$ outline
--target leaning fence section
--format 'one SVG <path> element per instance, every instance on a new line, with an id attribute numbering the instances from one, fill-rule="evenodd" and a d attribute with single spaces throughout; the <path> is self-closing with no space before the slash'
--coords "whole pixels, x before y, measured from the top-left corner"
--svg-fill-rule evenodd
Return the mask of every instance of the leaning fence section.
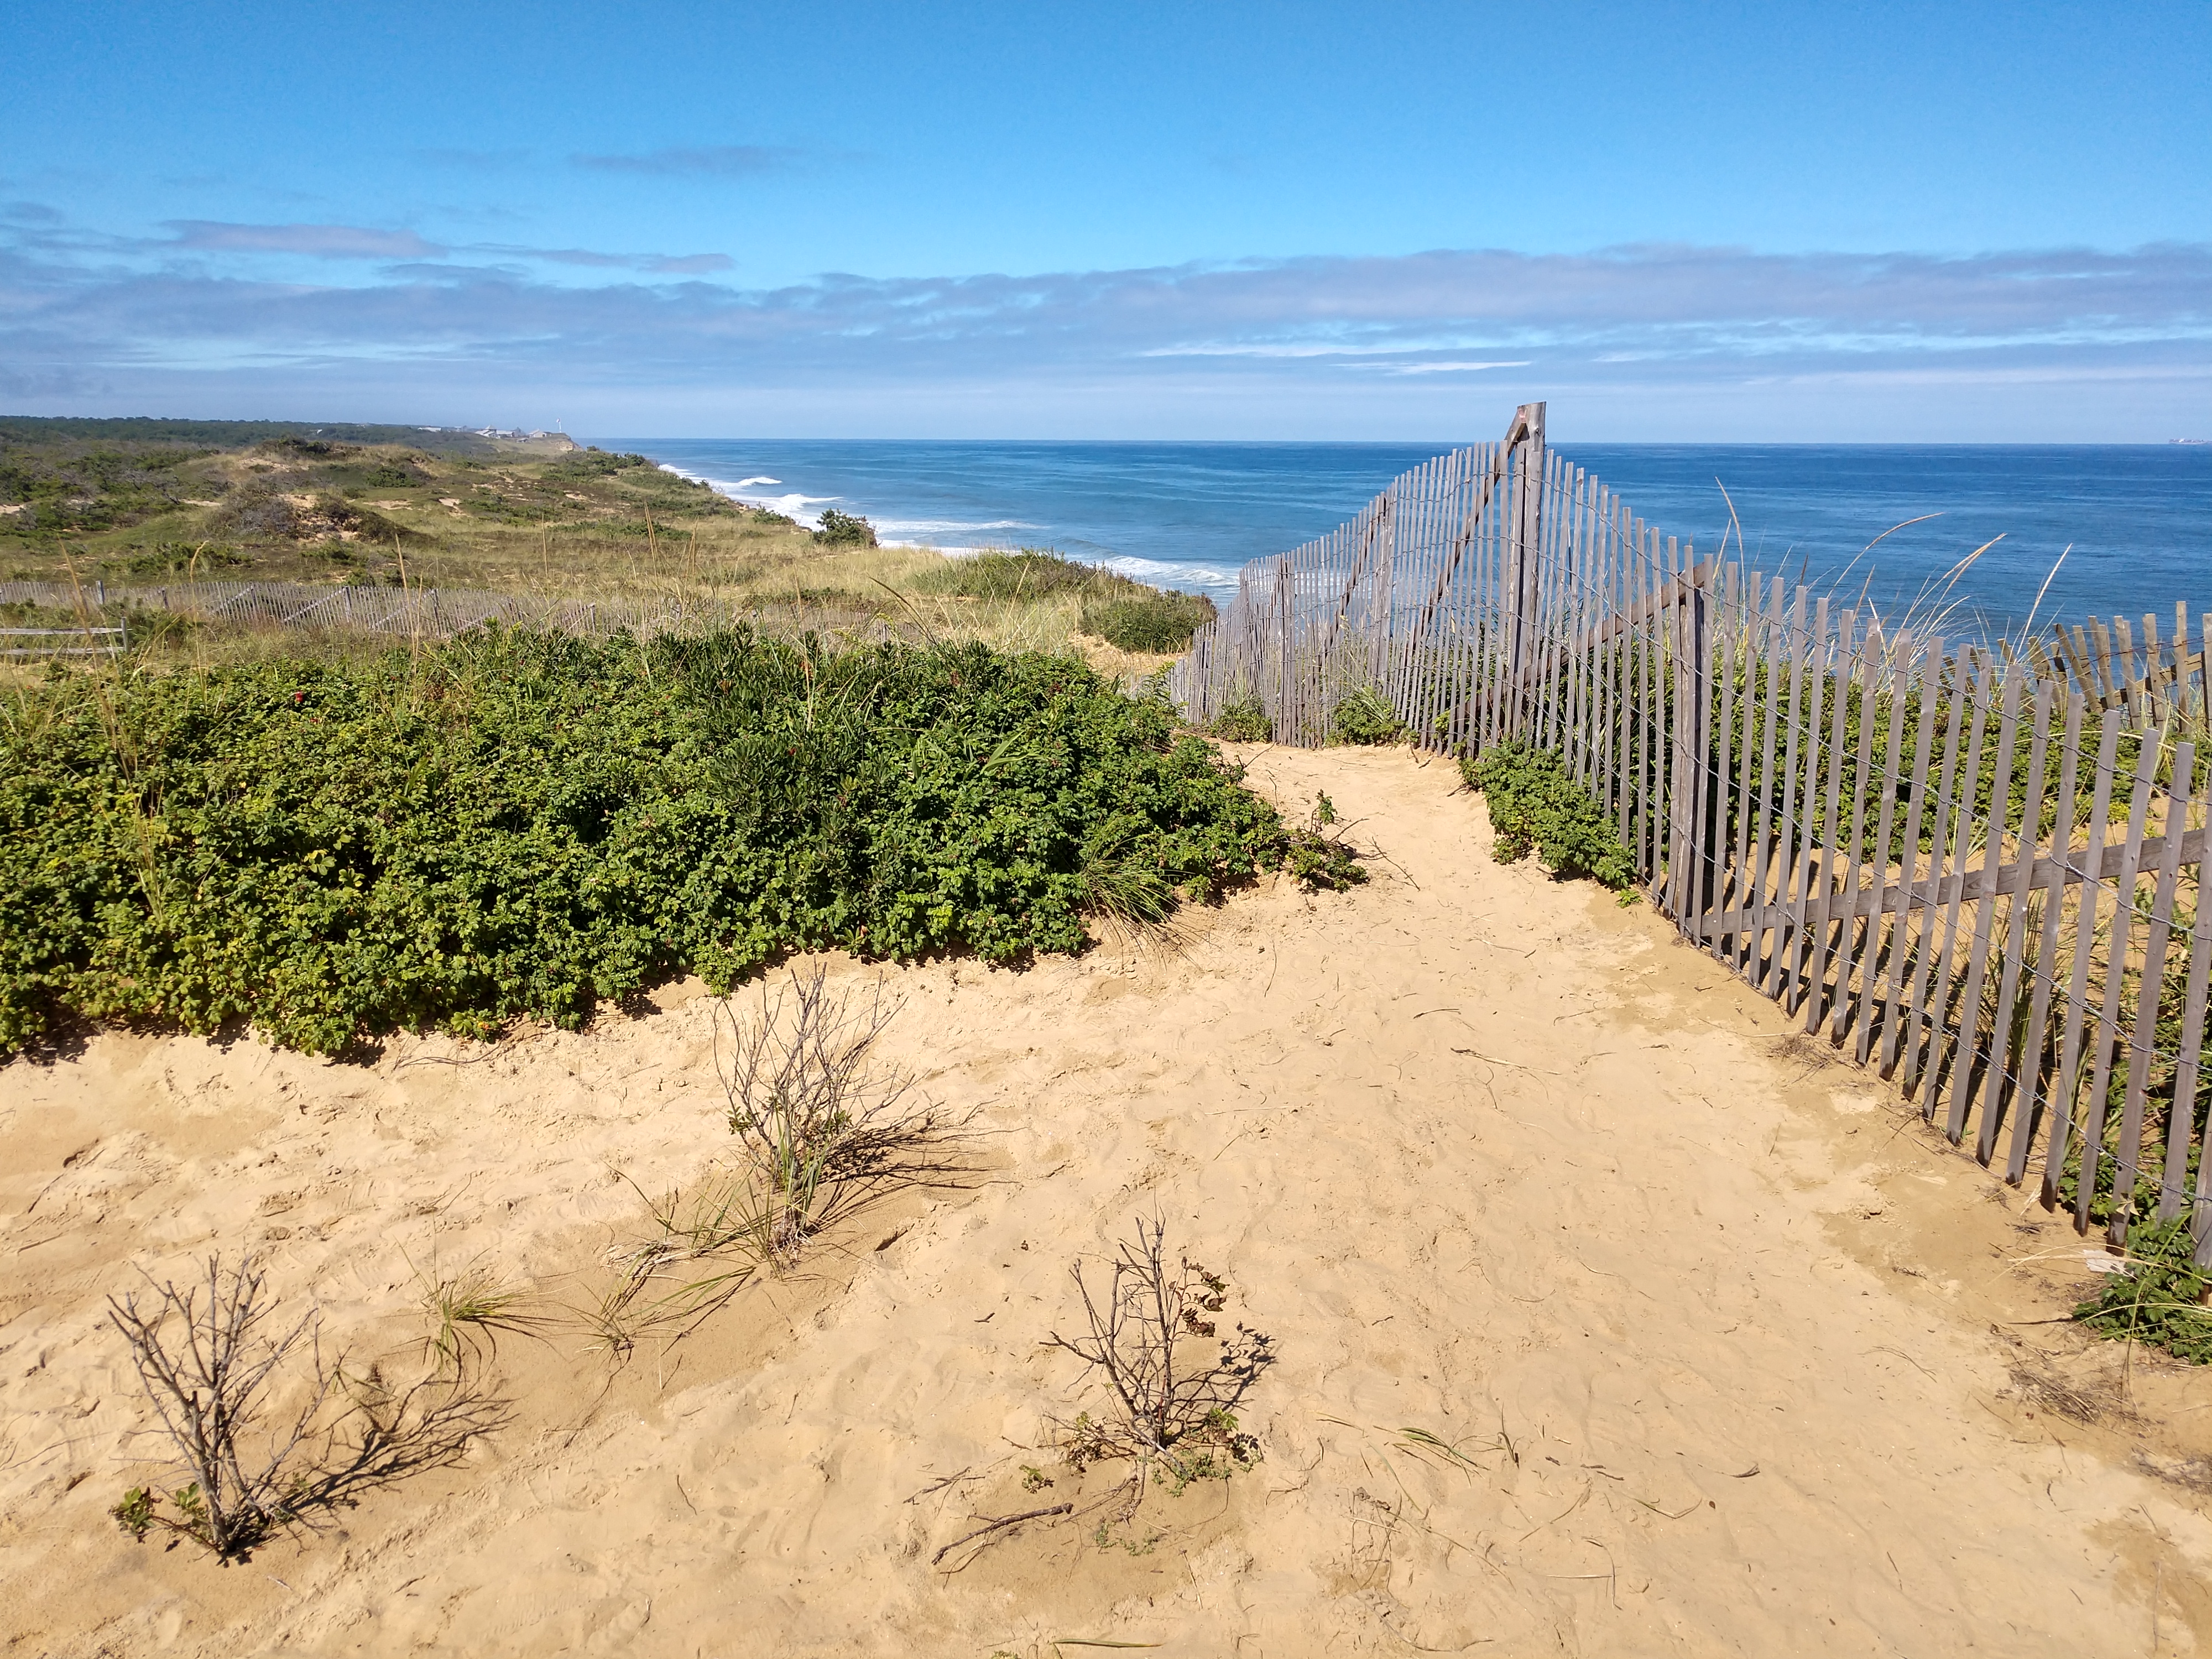
<path id="1" fill-rule="evenodd" d="M 2212 1195 L 2203 1152 L 2212 1083 L 2203 1063 L 2212 927 L 2201 905 L 2212 803 L 2212 635 L 2179 606 L 2171 625 L 2097 623 L 1995 648 L 1778 579 L 1659 534 L 1601 483 L 1545 447 L 1541 404 L 1518 410 L 1504 442 L 1456 451 L 1404 475 L 1333 535 L 1245 568 L 1237 593 L 1176 666 L 1172 690 L 1194 721 L 1260 720 L 1283 743 L 1325 744 L 1346 708 L 1384 703 L 1419 745 L 1459 754 L 1518 741 L 1553 751 L 1611 819 L 1649 896 L 1690 940 L 1896 1086 L 1976 1157 L 2119 1240 L 2132 1225 L 2187 1220 L 2201 1260 L 2212 1261 Z"/>

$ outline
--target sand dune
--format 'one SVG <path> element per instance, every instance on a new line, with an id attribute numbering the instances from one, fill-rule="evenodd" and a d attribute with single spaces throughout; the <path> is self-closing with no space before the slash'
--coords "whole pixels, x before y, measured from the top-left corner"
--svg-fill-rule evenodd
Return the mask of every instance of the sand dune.
<path id="1" fill-rule="evenodd" d="M 947 962 L 886 975 L 905 1003 L 889 1042 L 971 1133 L 960 1188 L 894 1195 L 848 1226 L 797 1276 L 750 1290 L 687 1339 L 609 1364 L 572 1328 L 502 1338 L 488 1374 L 511 1419 L 460 1463 L 368 1492 L 322 1535 L 276 1541 L 236 1567 L 122 1539 L 102 1513 L 147 1468 L 146 1413 L 102 1306 L 137 1264 L 172 1273 L 215 1244 L 261 1243 L 287 1296 L 316 1300 L 357 1357 L 416 1364 L 420 1274 L 473 1262 L 529 1286 L 541 1312 L 586 1305 L 653 1193 L 730 1156 L 711 1053 L 715 1003 L 692 985 L 584 1034 L 530 1033 L 498 1048 L 400 1039 L 371 1067 L 191 1040 L 106 1034 L 67 1059 L 0 1069 L 0 1486 L 9 1654 L 1052 1654 L 1055 1640 L 1151 1644 L 1164 1655 L 2193 1652 L 2212 1627 L 2212 1447 L 2196 1378 L 2052 1323 L 2085 1279 L 2081 1240 L 1925 1133 L 1878 1084 L 1828 1055 L 1650 914 L 1491 860 L 1480 803 L 1403 753 L 1259 750 L 1253 781 L 1296 807 L 1323 787 L 1378 856 L 1372 885 L 1342 897 L 1253 891 L 1156 939 L 1012 974 Z M 1044 1343 L 1078 1316 L 1067 1267 L 1152 1212 L 1237 1291 L 1227 1313 L 1272 1334 L 1279 1354 L 1243 1413 L 1265 1455 L 1250 1473 L 1152 1496 L 1100 1545 L 1095 1513 L 1030 1524 L 933 1566 L 934 1553 L 988 1518 L 1102 1495 L 1115 1473 L 1058 1463 L 1053 1425 L 1098 1401 L 1075 1360 Z"/>

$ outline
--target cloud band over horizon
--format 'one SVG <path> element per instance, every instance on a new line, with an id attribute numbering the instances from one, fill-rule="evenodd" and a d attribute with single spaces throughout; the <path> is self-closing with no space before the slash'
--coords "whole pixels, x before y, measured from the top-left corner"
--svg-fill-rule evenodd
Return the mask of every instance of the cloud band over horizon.
<path id="1" fill-rule="evenodd" d="M 1571 255 L 1448 250 L 1390 257 L 1305 257 L 1030 275 L 876 277 L 835 274 L 771 289 L 703 280 L 730 258 L 434 244 L 407 230 L 180 222 L 163 243 L 102 241 L 17 210 L 0 241 L 0 398 L 64 412 L 240 411 L 244 400 L 328 416 L 533 418 L 547 402 L 633 429 L 654 409 L 860 433 L 886 428 L 971 434 L 994 409 L 1006 434 L 1377 436 L 1446 429 L 1473 411 L 1540 395 L 1609 417 L 1604 435 L 1926 437 L 1931 411 L 1967 436 L 2004 438 L 2179 435 L 2212 398 L 2212 244 L 2166 242 L 2124 252 L 2058 248 L 1970 255 L 1771 253 L 1724 247 L 1640 245 Z M 595 283 L 547 268 L 624 267 L 637 275 Z M 279 275 L 254 267 L 260 255 L 317 261 Z"/>

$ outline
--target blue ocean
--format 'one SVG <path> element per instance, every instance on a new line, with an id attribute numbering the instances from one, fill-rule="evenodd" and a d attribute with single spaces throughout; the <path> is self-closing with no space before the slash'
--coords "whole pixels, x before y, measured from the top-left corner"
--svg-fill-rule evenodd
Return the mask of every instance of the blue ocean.
<path id="1" fill-rule="evenodd" d="M 2158 611 L 2164 632 L 2178 599 L 2212 605 L 2212 446 L 1908 446 L 1559 445 L 1562 453 L 1610 484 L 1647 521 L 1709 553 L 1726 537 L 1762 568 L 1861 594 L 1894 614 L 1929 601 L 1954 566 L 1983 548 L 1948 593 L 1959 605 L 1950 631 L 2010 632 L 2025 623 Z M 1188 591 L 1222 593 L 1247 560 L 1296 546 L 1346 520 L 1397 475 L 1455 443 L 1202 443 L 667 439 L 599 439 L 600 444 L 640 453 L 730 495 L 810 520 L 828 507 L 867 517 L 884 540 L 951 548 L 1039 546 Z"/>

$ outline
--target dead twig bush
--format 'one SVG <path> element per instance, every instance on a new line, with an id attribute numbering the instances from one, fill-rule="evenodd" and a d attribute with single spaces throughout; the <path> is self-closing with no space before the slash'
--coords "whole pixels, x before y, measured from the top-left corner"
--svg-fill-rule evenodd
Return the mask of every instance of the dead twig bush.
<path id="1" fill-rule="evenodd" d="M 1050 1343 L 1078 1357 L 1105 1385 L 1111 1399 L 1098 1418 L 1085 1411 L 1066 1428 L 1065 1455 L 1079 1473 L 1097 1462 L 1127 1459 L 1132 1466 L 1121 1516 L 1126 1522 L 1141 1500 L 1149 1478 L 1167 1480 L 1177 1492 L 1197 1480 L 1223 1479 L 1259 1460 L 1258 1442 L 1238 1430 L 1236 1409 L 1273 1358 L 1272 1339 L 1239 1323 L 1230 1338 L 1218 1338 L 1217 1320 L 1231 1293 L 1226 1280 L 1186 1257 L 1170 1267 L 1163 1220 L 1139 1218 L 1133 1239 L 1118 1242 L 1103 1286 L 1095 1289 L 1080 1261 L 1070 1269 L 1085 1313 L 1086 1333 L 1071 1339 L 1053 1332 Z"/>
<path id="2" fill-rule="evenodd" d="M 506 1409 L 464 1376 L 470 1348 L 456 1346 L 449 1376 L 443 1360 L 420 1382 L 394 1389 L 374 1365 L 364 1377 L 347 1375 L 342 1358 L 325 1358 L 315 1310 L 280 1326 L 262 1266 L 249 1254 L 227 1270 L 219 1254 L 208 1258 L 205 1282 L 154 1284 L 143 1306 L 138 1291 L 109 1301 L 111 1312 L 186 1480 L 166 1493 L 152 1486 L 134 1487 L 109 1512 L 122 1529 L 141 1542 L 155 1528 L 201 1544 L 223 1560 L 240 1559 L 276 1528 L 314 1525 L 317 1514 L 354 1503 L 358 1492 L 462 1456 L 471 1440 L 504 1425 Z"/>
<path id="3" fill-rule="evenodd" d="M 725 1070 L 717 1043 L 718 1072 L 727 1102 L 727 1121 L 744 1152 L 759 1201 L 753 1219 L 768 1266 L 781 1272 L 795 1265 L 808 1239 L 887 1183 L 908 1175 L 909 1155 L 943 1127 L 933 1107 L 915 1103 L 911 1076 L 878 1062 L 874 1049 L 901 1006 L 885 1001 L 880 980 L 859 1000 L 849 990 L 831 992 L 826 969 L 818 966 L 806 977 L 794 973 L 772 998 L 763 985 L 758 1017 L 744 1022 L 726 1004 L 732 1053 Z"/>
<path id="4" fill-rule="evenodd" d="M 817 1237 L 890 1191 L 905 1187 L 952 1184 L 969 1172 L 957 1152 L 954 1128 L 935 1106 L 917 1097 L 911 1076 L 879 1060 L 877 1044 L 899 1011 L 878 982 L 864 993 L 831 989 L 825 967 L 761 990 L 757 1013 L 743 1013 L 733 997 L 716 1012 L 714 1061 L 739 1159 L 657 1200 L 640 1190 L 651 1224 L 646 1237 L 615 1254 L 617 1279 L 585 1317 L 594 1344 L 619 1358 L 640 1334 L 680 1335 L 760 1275 L 791 1273 Z"/>
<path id="5" fill-rule="evenodd" d="M 315 1437 L 339 1378 L 321 1352 L 319 1315 L 312 1310 L 273 1335 L 268 1328 L 274 1310 L 263 1270 L 250 1255 L 226 1272 L 217 1254 L 208 1258 L 205 1285 L 147 1282 L 151 1297 L 142 1308 L 140 1291 L 109 1299 L 110 1316 L 129 1347 L 143 1388 L 190 1480 L 165 1498 L 149 1487 L 133 1488 L 112 1512 L 119 1525 L 141 1540 L 155 1527 L 202 1543 L 221 1558 L 235 1558 L 299 1512 L 305 1475 L 299 1466 L 301 1451 Z M 295 1351 L 307 1356 L 301 1402 L 265 1432 L 256 1431 L 268 1408 L 272 1380 Z"/>

